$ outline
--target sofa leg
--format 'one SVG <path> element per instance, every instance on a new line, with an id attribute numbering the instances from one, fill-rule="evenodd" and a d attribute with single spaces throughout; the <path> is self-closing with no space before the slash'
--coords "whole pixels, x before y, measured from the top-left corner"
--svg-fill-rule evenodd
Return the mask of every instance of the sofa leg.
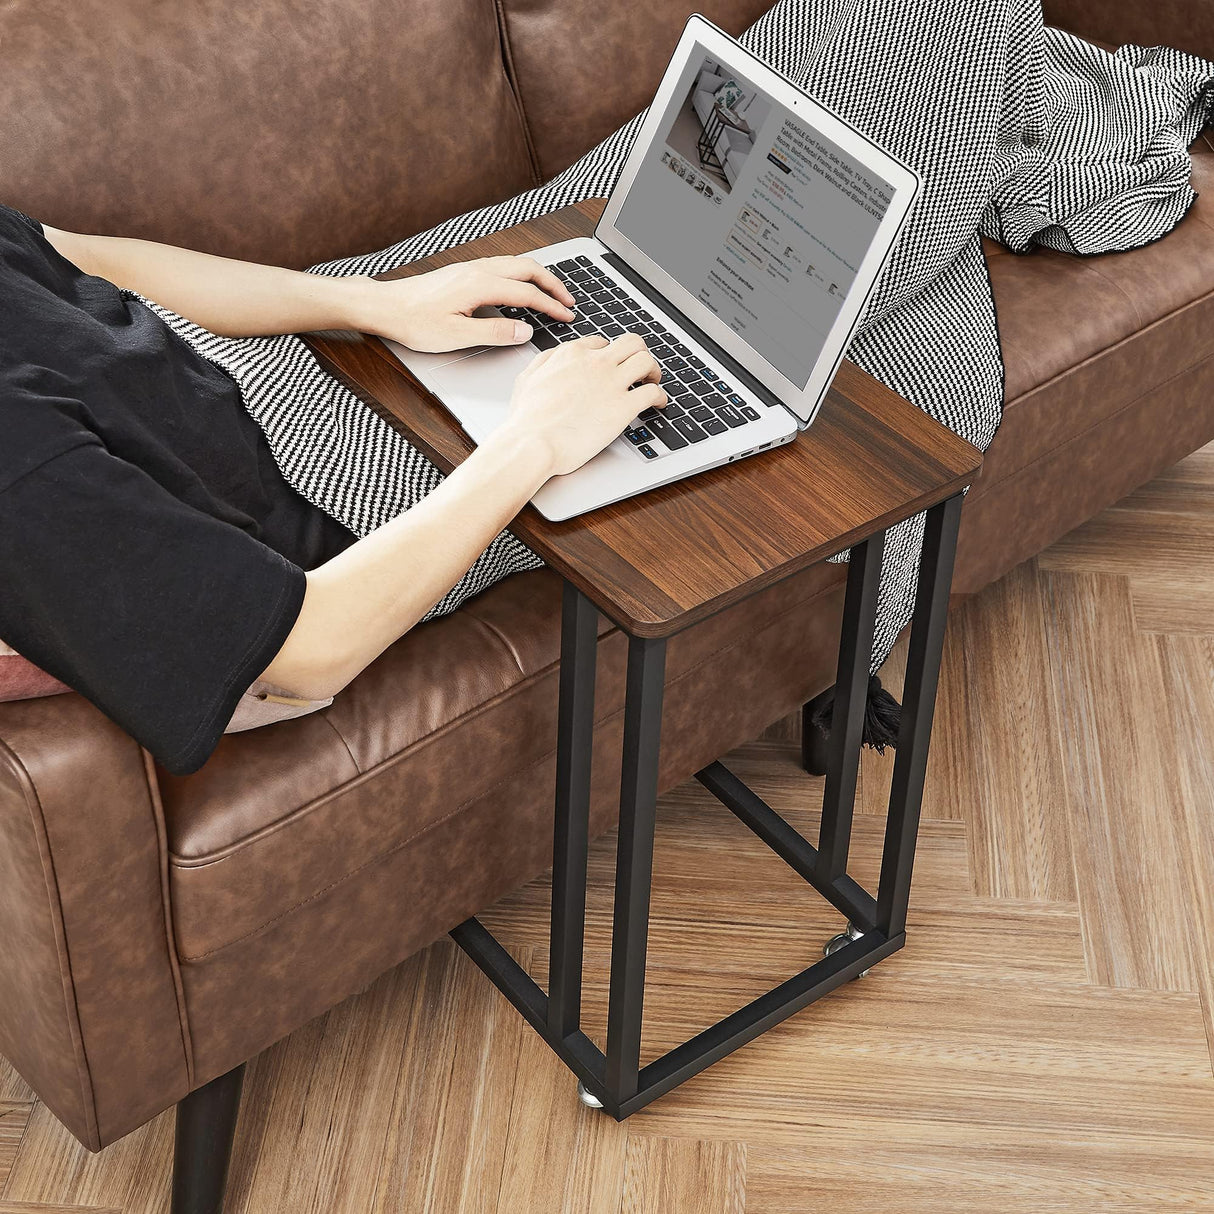
<path id="1" fill-rule="evenodd" d="M 239 1109 L 245 1068 L 243 1064 L 187 1095 L 177 1104 L 175 1150 L 172 1189 L 172 1214 L 222 1214 L 230 1159 Z"/>
<path id="2" fill-rule="evenodd" d="M 803 705 L 801 727 L 801 759 L 803 768 L 811 775 L 822 776 L 826 774 L 829 743 L 829 733 L 825 733 L 812 719 L 821 702 L 833 700 L 833 686 Z"/>

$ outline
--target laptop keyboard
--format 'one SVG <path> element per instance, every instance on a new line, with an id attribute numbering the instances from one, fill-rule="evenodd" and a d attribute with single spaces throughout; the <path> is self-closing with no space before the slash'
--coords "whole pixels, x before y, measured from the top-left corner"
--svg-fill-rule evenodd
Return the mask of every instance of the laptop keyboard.
<path id="1" fill-rule="evenodd" d="M 565 283 L 574 297 L 575 320 L 563 323 L 545 314 L 519 307 L 501 307 L 501 314 L 533 326 L 532 344 L 542 350 L 595 333 L 611 339 L 629 331 L 641 335 L 662 370 L 661 385 L 670 399 L 665 409 L 645 409 L 621 434 L 644 459 L 651 460 L 759 419 L 760 415 L 733 387 L 647 310 L 644 305 L 589 258 L 582 255 L 547 267 Z"/>

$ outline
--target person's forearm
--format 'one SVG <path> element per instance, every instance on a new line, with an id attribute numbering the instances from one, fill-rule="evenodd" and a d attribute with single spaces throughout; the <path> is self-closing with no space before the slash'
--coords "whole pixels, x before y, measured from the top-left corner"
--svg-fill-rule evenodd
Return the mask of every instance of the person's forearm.
<path id="1" fill-rule="evenodd" d="M 223 336 L 249 336 L 362 327 L 362 316 L 371 280 L 362 276 L 332 277 L 233 260 L 141 240 L 52 232 L 47 235 L 80 268 L 144 296 Z"/>
<path id="2" fill-rule="evenodd" d="M 502 429 L 476 451 L 424 500 L 307 575 L 305 602 L 292 632 L 263 677 L 269 682 L 304 698 L 323 699 L 335 694 L 396 639 L 418 622 L 449 590 L 549 477 L 550 457 L 540 441 Z"/>

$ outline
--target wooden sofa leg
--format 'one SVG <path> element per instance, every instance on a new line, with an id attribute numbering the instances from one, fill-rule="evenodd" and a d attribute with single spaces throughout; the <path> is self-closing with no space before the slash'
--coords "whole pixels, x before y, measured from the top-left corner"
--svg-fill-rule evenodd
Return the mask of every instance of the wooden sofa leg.
<path id="1" fill-rule="evenodd" d="M 829 733 L 825 733 L 812 719 L 820 703 L 833 699 L 833 686 L 803 705 L 801 727 L 801 756 L 803 768 L 811 775 L 822 776 L 826 774 L 829 743 Z"/>
<path id="2" fill-rule="evenodd" d="M 239 1109 L 245 1068 L 243 1064 L 186 1096 L 177 1104 L 175 1150 L 172 1190 L 172 1214 L 222 1214 L 230 1159 Z"/>

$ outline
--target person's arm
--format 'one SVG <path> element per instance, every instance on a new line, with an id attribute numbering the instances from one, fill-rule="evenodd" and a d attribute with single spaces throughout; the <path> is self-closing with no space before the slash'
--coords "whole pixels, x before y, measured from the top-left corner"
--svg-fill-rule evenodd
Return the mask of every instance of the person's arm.
<path id="1" fill-rule="evenodd" d="M 437 603 L 550 476 L 573 471 L 610 443 L 640 410 L 666 404 L 666 394 L 657 384 L 659 367 L 638 335 L 627 335 L 610 342 L 590 336 L 543 353 L 516 379 L 509 420 L 421 502 L 308 574 L 304 603 L 292 632 L 262 677 L 307 699 L 324 699 L 336 693 Z"/>
<path id="2" fill-rule="evenodd" d="M 238 261 L 146 241 L 72 233 L 44 225 L 44 235 L 59 253 L 85 272 L 137 292 L 220 335 L 238 337 L 314 331 L 322 329 L 351 329 L 391 338 L 413 349 L 428 351 L 523 343 L 532 336 L 529 325 L 504 318 L 476 318 L 470 313 L 486 304 L 529 307 L 566 321 L 572 318 L 570 293 L 550 271 L 528 257 L 496 257 L 461 263 L 409 278 L 382 282 L 365 276 L 333 277 Z"/>

